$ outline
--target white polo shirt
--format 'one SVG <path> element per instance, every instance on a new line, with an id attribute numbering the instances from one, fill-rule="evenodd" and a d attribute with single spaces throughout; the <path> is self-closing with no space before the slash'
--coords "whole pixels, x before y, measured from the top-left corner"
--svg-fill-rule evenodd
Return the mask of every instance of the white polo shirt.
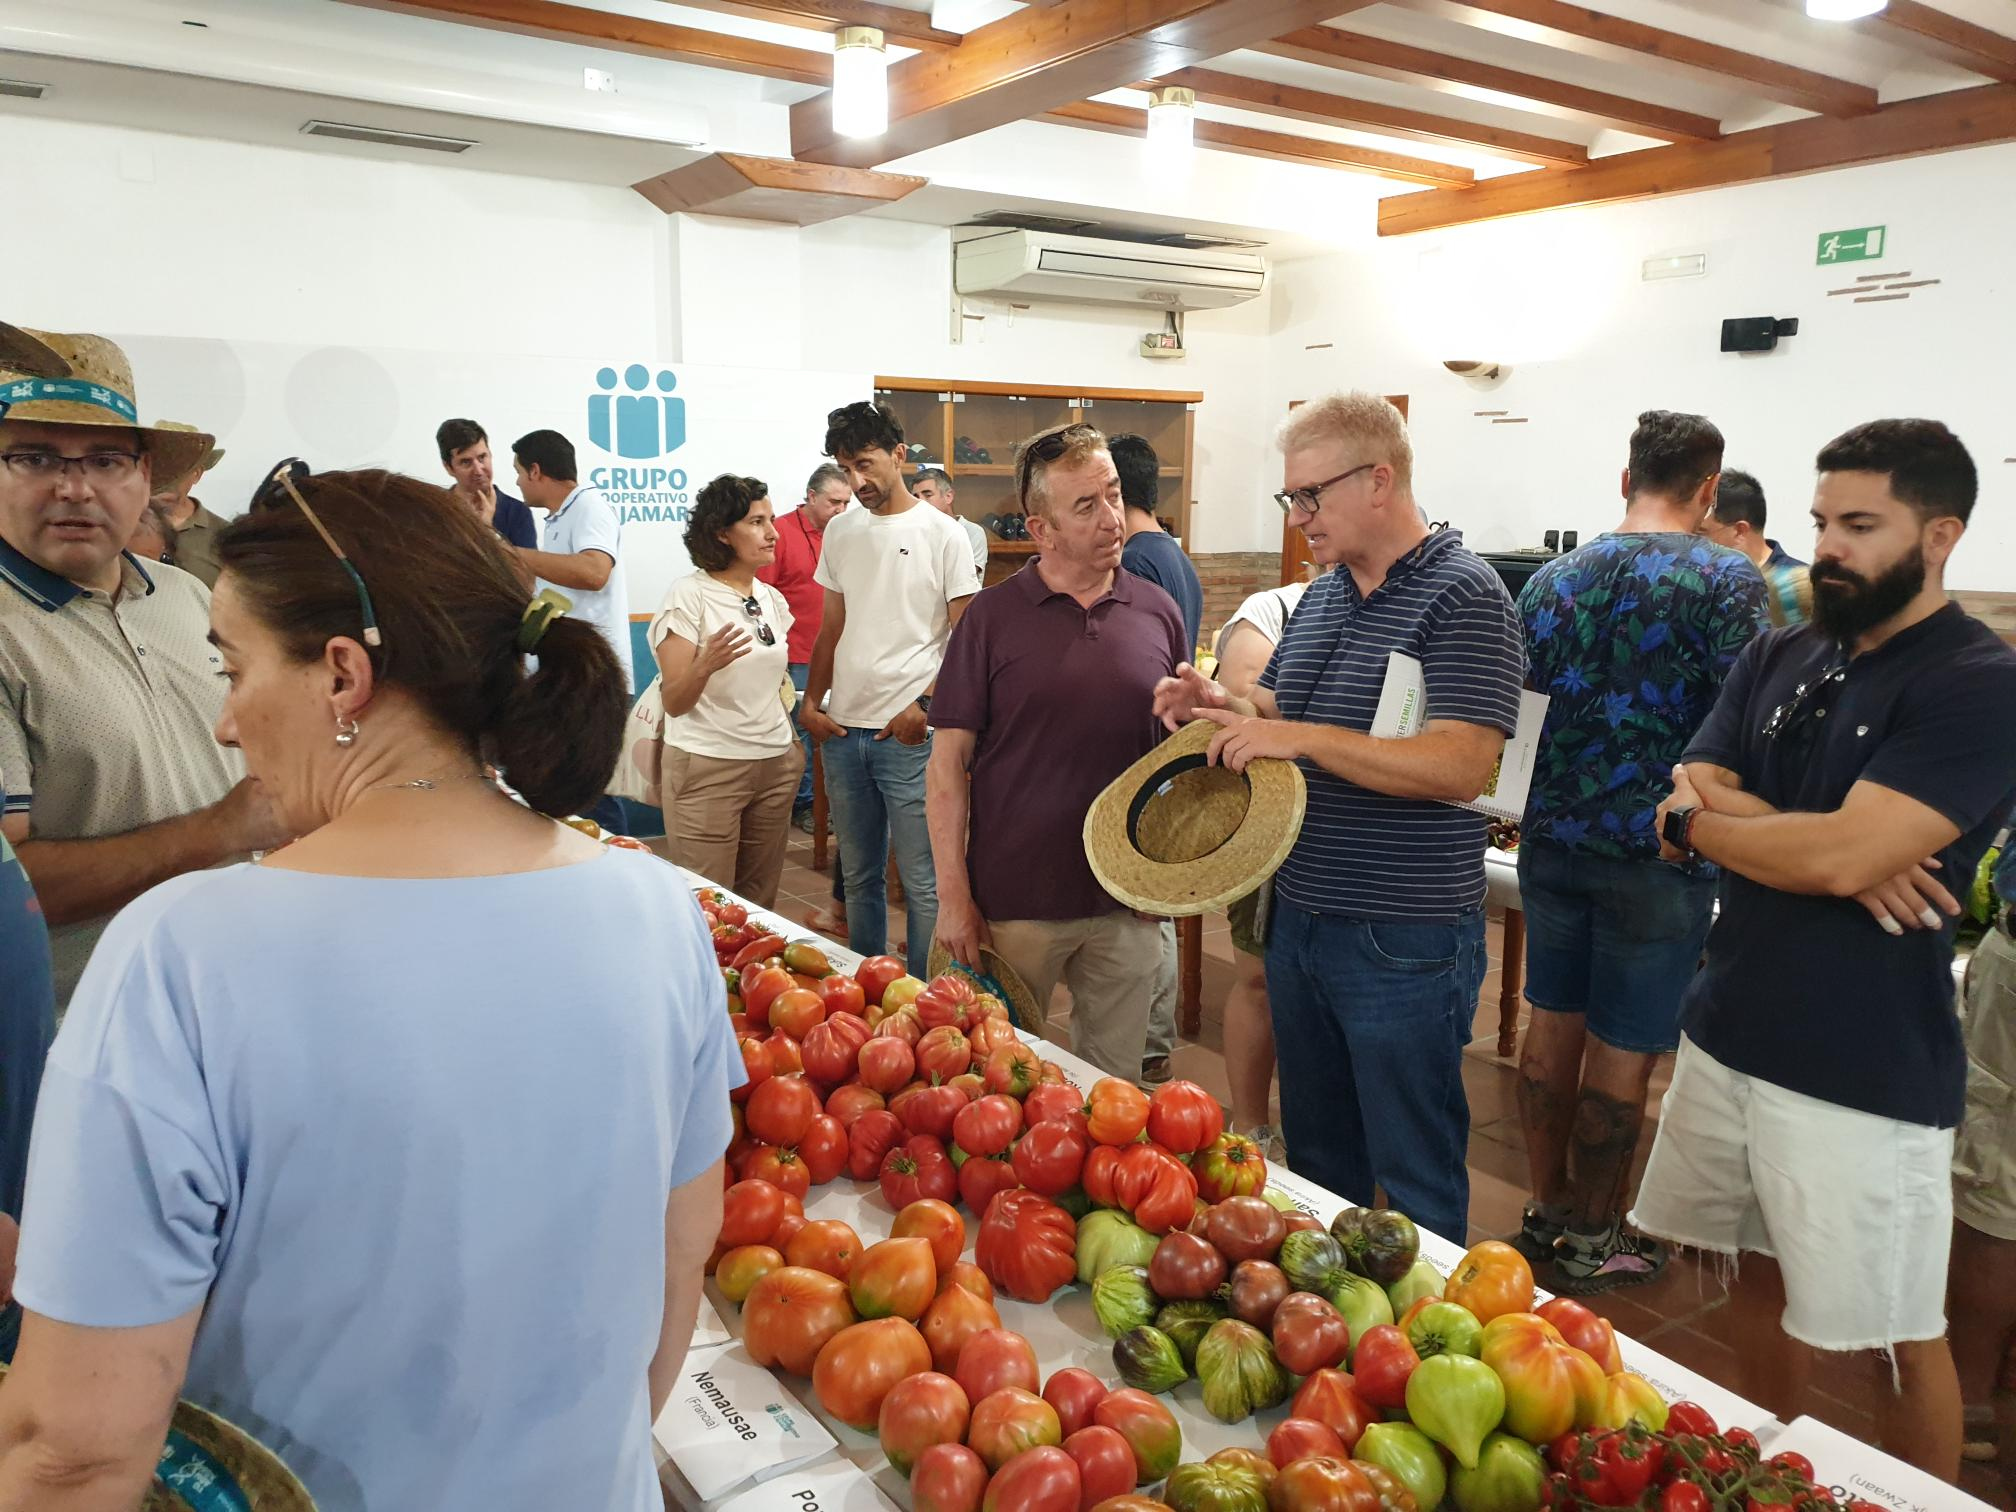
<path id="1" fill-rule="evenodd" d="M 572 600 L 571 616 L 595 625 L 608 640 L 623 671 L 627 688 L 632 685 L 632 663 L 627 594 L 620 550 L 621 529 L 618 513 L 601 492 L 578 485 L 558 510 L 549 514 L 543 524 L 541 549 L 550 554 L 569 555 L 588 550 L 604 552 L 614 564 L 603 588 L 592 591 L 539 580 L 538 589 L 551 588 Z"/>

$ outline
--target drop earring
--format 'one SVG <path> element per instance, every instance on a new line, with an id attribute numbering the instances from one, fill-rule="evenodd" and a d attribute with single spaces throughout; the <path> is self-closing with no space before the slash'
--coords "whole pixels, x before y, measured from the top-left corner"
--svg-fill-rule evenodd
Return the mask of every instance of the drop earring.
<path id="1" fill-rule="evenodd" d="M 338 720 L 335 742 L 338 746 L 346 749 L 354 745 L 359 729 L 358 723 L 354 718 Z"/>

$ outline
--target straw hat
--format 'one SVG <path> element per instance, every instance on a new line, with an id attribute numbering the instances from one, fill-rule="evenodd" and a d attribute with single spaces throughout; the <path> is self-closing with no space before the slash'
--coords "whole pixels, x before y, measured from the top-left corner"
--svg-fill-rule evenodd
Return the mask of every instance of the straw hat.
<path id="1" fill-rule="evenodd" d="M 177 1403 L 162 1456 L 141 1505 L 141 1512 L 208 1512 L 221 1507 L 242 1507 L 248 1512 L 316 1512 L 313 1498 L 276 1455 L 238 1428 L 185 1400 Z M 0 1363 L 0 1378 L 8 1369 Z"/>
<path id="2" fill-rule="evenodd" d="M 189 475 L 214 448 L 215 437 L 192 429 L 142 425 L 135 400 L 131 365 L 117 344 L 96 335 L 40 332 L 0 323 L 0 419 L 63 425 L 127 428 L 139 433 L 153 462 L 153 478 L 178 482 Z"/>
<path id="3" fill-rule="evenodd" d="M 169 485 L 179 483 L 192 474 L 197 475 L 209 472 L 216 467 L 226 454 L 224 448 L 212 446 L 190 472 L 167 480 Z M 169 431 L 197 435 L 201 434 L 196 426 L 179 421 L 161 420 L 153 427 L 158 431 Z M 162 480 L 156 478 L 154 487 L 156 492 L 162 491 Z"/>
<path id="4" fill-rule="evenodd" d="M 1202 720 L 1190 724 L 1131 766 L 1093 801 L 1083 831 L 1087 859 L 1095 876 L 1112 896 L 1138 911 L 1160 916 L 1189 916 L 1219 908 L 1255 890 L 1283 863 L 1299 834 L 1305 811 L 1307 786 L 1294 762 L 1270 759 L 1252 761 L 1242 775 L 1207 763 L 1206 751 L 1219 726 Z"/>
<path id="5" fill-rule="evenodd" d="M 942 941 L 934 939 L 927 961 L 927 974 L 933 978 L 952 970 L 972 978 L 980 989 L 1002 998 L 1009 1006 L 1017 1027 L 1040 1033 L 1046 1021 L 1046 1005 L 1038 1003 L 1032 991 L 1007 960 L 990 946 L 980 946 L 981 972 L 975 972 L 954 959 Z"/>

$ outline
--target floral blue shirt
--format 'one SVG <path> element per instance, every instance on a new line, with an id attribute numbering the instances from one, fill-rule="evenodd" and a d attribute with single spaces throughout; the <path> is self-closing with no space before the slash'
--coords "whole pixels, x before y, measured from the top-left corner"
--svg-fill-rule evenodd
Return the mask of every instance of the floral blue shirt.
<path id="1" fill-rule="evenodd" d="M 1550 697 L 1522 831 L 1522 840 L 1618 858 L 1655 856 L 1659 847 L 1653 816 L 1671 787 L 1670 769 L 1713 706 L 1723 681 L 1745 645 L 1768 623 L 1766 582 L 1745 555 L 1677 532 L 1604 535 L 1548 563 L 1527 582 L 1518 601 L 1529 661 L 1529 685 Z"/>

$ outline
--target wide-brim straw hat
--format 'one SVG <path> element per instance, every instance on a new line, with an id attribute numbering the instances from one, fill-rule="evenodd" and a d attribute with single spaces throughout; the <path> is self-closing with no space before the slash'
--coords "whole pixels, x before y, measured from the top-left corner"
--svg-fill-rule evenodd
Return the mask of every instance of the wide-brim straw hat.
<path id="1" fill-rule="evenodd" d="M 0 323 L 0 419 L 48 424 L 131 429 L 143 439 L 152 467 L 154 485 L 179 482 L 196 469 L 215 447 L 215 436 L 199 431 L 141 424 L 130 363 L 123 350 L 108 339 L 94 335 L 37 331 Z"/>
<path id="2" fill-rule="evenodd" d="M 217 1507 L 243 1507 L 248 1512 L 315 1512 L 315 1502 L 300 1482 L 274 1453 L 232 1424 L 185 1400 L 176 1404 L 162 1458 L 140 1506 L 140 1512 L 209 1512 Z M 0 1379 L 8 1369 L 0 1363 Z"/>
<path id="3" fill-rule="evenodd" d="M 1300 831 L 1306 807 L 1306 784 L 1300 769 L 1291 760 L 1255 759 L 1242 774 L 1207 762 L 1206 750 L 1220 726 L 1202 719 L 1188 725 L 1131 766 L 1096 798 L 1088 811 L 1083 830 L 1086 857 L 1097 880 L 1115 899 L 1143 913 L 1170 917 L 1195 915 L 1222 907 L 1254 891 L 1284 862 Z"/>
<path id="4" fill-rule="evenodd" d="M 954 959 L 944 943 L 934 938 L 927 961 L 927 974 L 934 978 L 949 971 L 955 971 L 973 978 L 982 990 L 994 992 L 1008 1004 L 1018 1027 L 1040 1032 L 1046 1021 L 1046 1005 L 1038 1003 L 1032 991 L 1007 960 L 990 946 L 983 945 L 979 949 L 982 970 L 976 973 Z"/>
<path id="5" fill-rule="evenodd" d="M 224 448 L 212 446 L 209 450 L 188 473 L 165 480 L 169 487 L 191 476 L 209 472 L 219 464 L 226 454 Z M 161 420 L 154 425 L 156 430 L 201 435 L 196 426 L 179 421 Z M 153 481 L 156 493 L 162 490 L 164 480 L 158 477 Z"/>

